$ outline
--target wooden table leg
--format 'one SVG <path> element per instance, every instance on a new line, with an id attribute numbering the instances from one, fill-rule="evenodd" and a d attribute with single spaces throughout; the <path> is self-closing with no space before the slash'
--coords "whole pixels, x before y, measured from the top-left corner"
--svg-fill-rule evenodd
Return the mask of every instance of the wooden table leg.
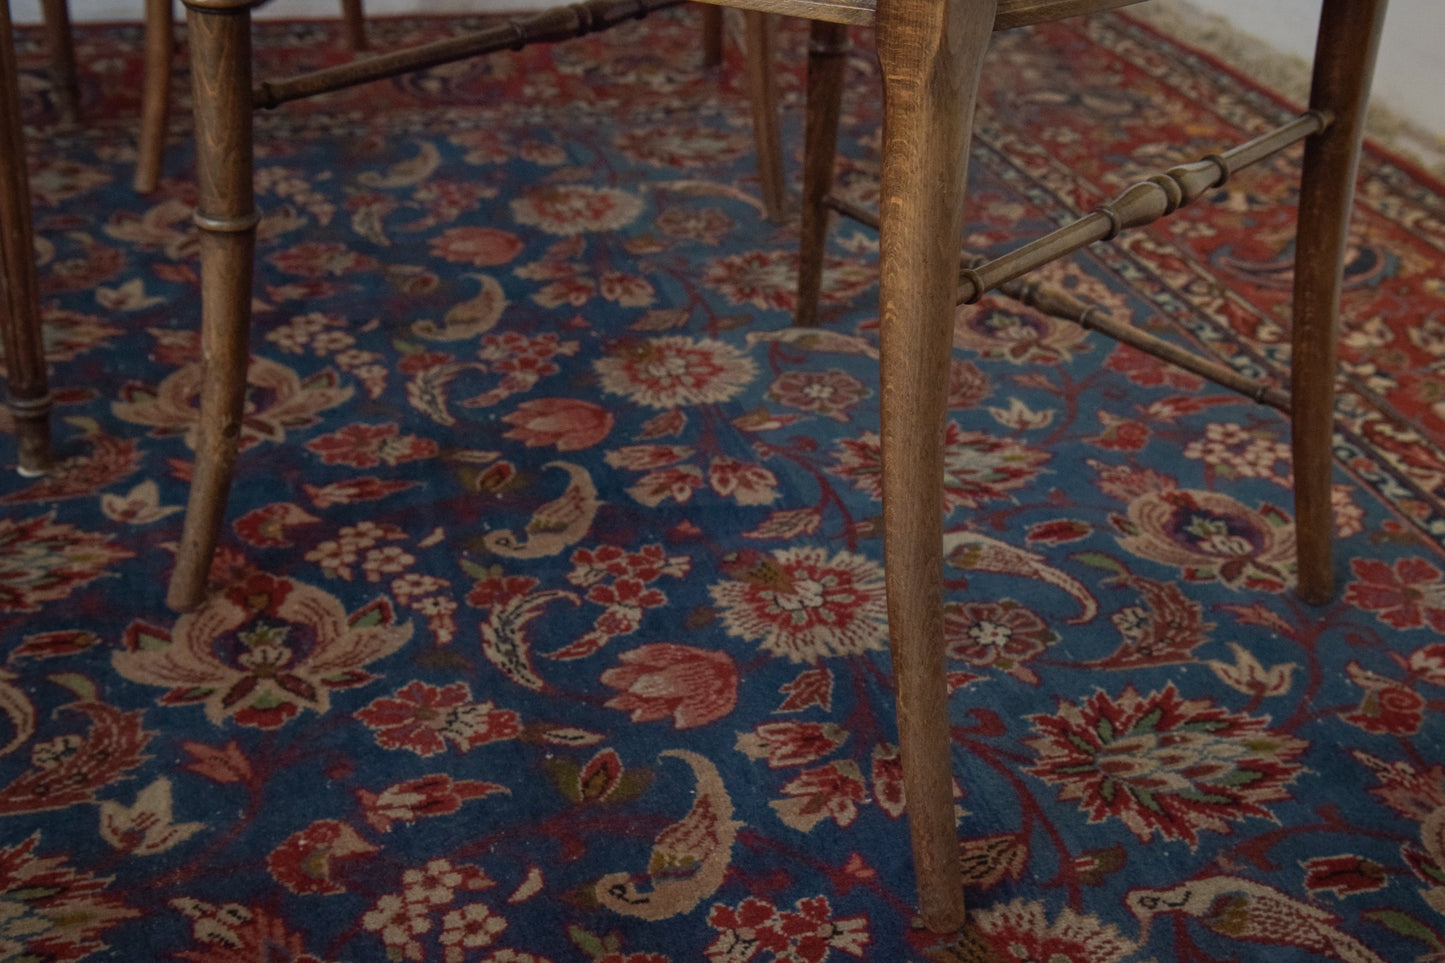
<path id="1" fill-rule="evenodd" d="M 996 0 L 883 0 L 878 8 L 877 41 L 884 82 L 880 247 L 880 329 L 884 540 L 890 636 L 896 692 L 901 760 L 923 923 L 932 930 L 948 933 L 962 926 L 965 914 L 952 789 L 951 748 L 942 611 L 942 489 L 948 382 L 966 170 L 977 85 L 995 16 Z"/>
<path id="2" fill-rule="evenodd" d="M 846 62 L 851 46 L 847 25 L 814 20 L 811 25 L 808 54 L 804 163 L 800 237 L 800 257 L 795 325 L 812 326 L 817 324 L 829 218 L 825 201 L 834 185 L 837 136 Z"/>
<path id="3" fill-rule="evenodd" d="M 61 120 L 70 124 L 78 123 L 80 115 L 79 107 L 80 101 L 78 75 L 75 56 L 72 30 L 67 0 L 42 0 L 42 12 L 50 70 L 55 91 L 55 100 Z"/>
<path id="4" fill-rule="evenodd" d="M 363 0 L 341 0 L 341 4 L 344 27 L 344 31 L 349 45 L 353 51 L 360 52 L 368 50 L 368 43 L 363 5 Z"/>
<path id="5" fill-rule="evenodd" d="M 174 37 L 171 0 L 145 0 L 145 60 L 137 163 L 133 184 L 137 193 L 150 193 L 157 188 L 166 139 L 171 77 L 174 54 Z"/>
<path id="6" fill-rule="evenodd" d="M 18 469 L 22 475 L 42 475 L 51 465 L 50 417 L 51 397 L 48 389 L 38 303 L 33 240 L 33 228 L 18 93 L 18 77 L 8 4 L 0 2 L 0 334 L 3 340 L 8 377 L 7 404 L 15 421 L 18 449 Z"/>
<path id="7" fill-rule="evenodd" d="M 1292 335 L 1292 433 L 1298 588 L 1299 597 L 1312 604 L 1325 604 L 1334 594 L 1331 542 L 1333 533 L 1332 486 L 1335 386 L 1343 264 L 1366 106 L 1377 48 L 1387 5 L 1385 0 L 1326 0 L 1322 8 L 1310 107 L 1333 114 L 1334 124 L 1306 142 L 1298 221 Z"/>
<path id="8" fill-rule="evenodd" d="M 773 17 L 769 14 L 754 10 L 745 10 L 746 83 L 751 109 L 758 169 L 766 217 L 773 222 L 782 222 L 785 200 L 782 149 L 779 126 Z"/>
<path id="9" fill-rule="evenodd" d="M 172 609 L 187 610 L 204 601 L 210 565 L 222 525 L 240 439 L 247 371 L 256 215 L 253 190 L 251 0 L 188 0 L 188 30 L 194 98 L 198 205 L 195 218 L 200 230 L 203 380 L 195 465 L 183 533 L 167 600 Z"/>
<path id="10" fill-rule="evenodd" d="M 703 3 L 701 13 L 701 21 L 703 60 L 703 67 L 717 67 L 722 63 L 724 35 L 723 8 L 710 3 Z"/>

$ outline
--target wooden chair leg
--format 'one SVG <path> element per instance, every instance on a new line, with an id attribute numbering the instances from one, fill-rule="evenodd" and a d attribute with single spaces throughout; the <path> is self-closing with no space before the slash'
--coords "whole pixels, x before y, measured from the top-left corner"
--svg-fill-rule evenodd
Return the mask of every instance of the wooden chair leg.
<path id="1" fill-rule="evenodd" d="M 67 123 L 78 123 L 80 116 L 79 106 L 80 102 L 78 75 L 73 44 L 73 36 L 69 14 L 67 0 L 42 0 L 42 16 L 56 102 L 61 119 Z"/>
<path id="2" fill-rule="evenodd" d="M 1333 596 L 1332 551 L 1332 466 L 1337 350 L 1343 266 L 1365 111 L 1387 0 L 1325 0 L 1322 8 L 1310 108 L 1328 112 L 1335 118 L 1328 130 L 1307 140 L 1299 212 L 1292 327 L 1292 437 L 1299 596 L 1311 604 L 1323 604 Z"/>
<path id="3" fill-rule="evenodd" d="M 201 337 L 203 376 L 195 465 L 183 533 L 166 602 L 177 611 L 190 609 L 204 601 L 210 565 L 219 537 L 238 450 L 246 382 L 255 230 L 258 219 L 254 206 L 251 84 L 251 7 L 255 0 L 187 0 L 189 41 L 194 101 L 198 203 L 195 218 L 200 230 L 202 302 Z"/>
<path id="4" fill-rule="evenodd" d="M 781 139 L 779 133 L 778 100 L 775 69 L 773 18 L 764 12 L 745 10 L 746 82 L 750 102 L 759 176 L 766 217 L 773 222 L 782 221 L 785 198 Z"/>
<path id="5" fill-rule="evenodd" d="M 703 67 L 718 67 L 722 62 L 724 33 L 723 24 L 723 8 L 706 2 L 702 7 L 702 31 Z"/>
<path id="6" fill-rule="evenodd" d="M 817 324 L 829 218 L 825 201 L 833 186 L 840 109 L 847 55 L 851 48 L 847 25 L 815 20 L 811 25 L 808 53 L 808 74 L 797 304 L 795 311 L 795 325 L 812 326 Z"/>
<path id="7" fill-rule="evenodd" d="M 19 472 L 24 475 L 43 474 L 50 467 L 50 395 L 48 390 L 39 315 L 32 224 L 12 28 L 7 5 L 0 4 L 0 329 L 8 373 L 7 402 L 16 426 Z"/>
<path id="8" fill-rule="evenodd" d="M 965 912 L 954 812 L 942 613 L 942 486 L 947 387 L 967 162 L 977 84 L 995 18 L 996 0 L 899 0 L 879 7 L 876 36 L 884 83 L 880 248 L 880 327 L 884 540 L 889 620 L 902 766 L 922 918 L 930 929 L 946 933 L 962 926 Z"/>
<path id="9" fill-rule="evenodd" d="M 368 44 L 363 5 L 363 0 L 341 0 L 342 13 L 345 32 L 349 45 L 353 51 L 360 52 L 368 49 Z"/>
<path id="10" fill-rule="evenodd" d="M 145 59 L 138 154 L 133 186 L 138 193 L 151 193 L 158 184 L 166 137 L 171 76 L 174 53 L 174 40 L 171 0 L 145 0 Z"/>

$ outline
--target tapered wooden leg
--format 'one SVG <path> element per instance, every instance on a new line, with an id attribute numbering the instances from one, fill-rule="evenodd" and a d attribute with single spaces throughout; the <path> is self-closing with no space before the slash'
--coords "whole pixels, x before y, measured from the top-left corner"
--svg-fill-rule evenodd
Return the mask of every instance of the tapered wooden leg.
<path id="1" fill-rule="evenodd" d="M 368 49 L 368 44 L 363 5 L 363 0 L 341 0 L 341 6 L 345 32 L 349 45 L 353 51 L 364 51 Z"/>
<path id="2" fill-rule="evenodd" d="M 808 53 L 808 73 L 798 289 L 795 325 L 812 326 L 817 324 L 829 215 L 825 201 L 833 186 L 838 126 L 846 60 L 851 44 L 846 25 L 815 20 L 811 25 Z"/>
<path id="3" fill-rule="evenodd" d="M 137 165 L 133 182 L 136 192 L 143 193 L 154 191 L 158 183 L 166 138 L 171 76 L 174 53 L 174 41 L 171 0 L 145 0 L 145 58 Z"/>
<path id="4" fill-rule="evenodd" d="M 942 487 L 947 388 L 967 160 L 979 74 L 995 17 L 996 0 L 881 0 L 878 11 L 877 41 L 884 82 L 880 247 L 880 329 L 884 539 L 890 636 L 895 676 L 900 749 L 922 917 L 928 928 L 945 933 L 962 926 L 965 912 L 954 813 L 942 611 Z"/>
<path id="5" fill-rule="evenodd" d="M 1331 113 L 1335 123 L 1306 142 L 1296 258 L 1292 342 L 1292 376 L 1293 460 L 1299 596 L 1309 603 L 1324 604 L 1334 592 L 1331 545 L 1333 530 L 1331 491 L 1337 348 L 1343 265 L 1366 105 L 1387 0 L 1325 0 L 1322 8 L 1311 96 L 1311 108 Z"/>
<path id="6" fill-rule="evenodd" d="M 79 109 L 80 100 L 78 76 L 67 0 L 42 0 L 42 15 L 56 103 L 61 119 L 67 123 L 78 123 L 80 114 Z"/>
<path id="7" fill-rule="evenodd" d="M 38 476 L 49 468 L 51 459 L 50 420 L 51 395 L 48 391 L 38 304 L 32 222 L 26 166 L 26 156 L 18 98 L 18 81 L 8 4 L 0 3 L 0 328 L 8 377 L 6 399 L 16 427 L 19 473 Z"/>
<path id="8" fill-rule="evenodd" d="M 209 569 L 222 525 L 240 437 L 246 379 L 256 216 L 253 192 L 251 80 L 250 0 L 188 0 L 188 37 L 194 93 L 198 204 L 195 218 L 200 231 L 203 378 L 195 466 L 183 532 L 167 601 L 176 610 L 190 609 L 204 600 Z"/>
<path id="9" fill-rule="evenodd" d="M 747 63 L 746 80 L 751 109 L 758 169 L 765 212 L 768 219 L 775 222 L 782 221 L 785 195 L 781 144 L 779 126 L 772 16 L 762 12 L 747 9 L 744 14 Z"/>
<path id="10" fill-rule="evenodd" d="M 706 2 L 702 8 L 702 43 L 704 67 L 715 67 L 721 64 L 723 52 L 723 8 Z"/>

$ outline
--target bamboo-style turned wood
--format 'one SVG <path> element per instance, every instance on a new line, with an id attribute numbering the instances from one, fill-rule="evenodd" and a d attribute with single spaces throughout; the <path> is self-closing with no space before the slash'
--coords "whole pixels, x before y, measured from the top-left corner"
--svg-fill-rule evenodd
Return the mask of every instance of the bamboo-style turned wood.
<path id="1" fill-rule="evenodd" d="M 0 337 L 3 341 L 8 378 L 6 401 L 15 423 L 18 452 L 18 470 L 25 476 L 45 473 L 51 464 L 50 425 L 51 396 L 48 389 L 41 331 L 29 192 L 12 31 L 7 5 L 0 2 Z"/>
<path id="2" fill-rule="evenodd" d="M 529 17 L 512 19 L 492 27 L 400 51 L 315 71 L 285 80 L 260 82 L 254 89 L 252 99 L 254 107 L 270 109 L 287 102 L 511 48 L 584 36 L 680 3 L 685 0 L 590 0 L 549 10 Z"/>
<path id="3" fill-rule="evenodd" d="M 252 51 L 250 6 L 259 0 L 187 0 L 188 40 L 191 52 L 198 197 L 194 218 L 199 230 L 202 301 L 202 381 L 195 464 L 181 539 L 166 604 L 181 612 L 202 603 L 235 468 L 244 414 L 256 226 L 259 219 L 253 199 L 253 119 L 250 101 Z"/>
<path id="4" fill-rule="evenodd" d="M 1332 119 L 1325 111 L 1312 110 L 1266 134 L 1224 152 L 1210 155 L 1193 163 L 1178 166 L 1133 185 L 1108 204 L 1047 235 L 973 269 L 962 271 L 957 303 L 972 304 L 990 290 L 1097 241 L 1114 239 L 1123 229 L 1145 226 L 1187 205 L 1207 191 L 1224 185 L 1234 174 L 1326 128 Z"/>
<path id="5" fill-rule="evenodd" d="M 1016 301 L 1050 316 L 1075 323 L 1164 360 L 1214 383 L 1281 411 L 1288 412 L 1290 408 L 1290 393 L 1263 381 L 1245 376 L 1223 364 L 1200 356 L 1187 349 L 1113 318 L 1097 306 L 1088 304 L 1062 289 L 1041 280 L 1014 278 L 998 285 L 997 290 Z M 878 218 L 872 212 L 832 195 L 825 199 L 828 206 L 844 216 L 875 229 L 879 226 Z M 983 259 L 965 256 L 963 262 L 973 270 L 984 263 Z"/>
<path id="6" fill-rule="evenodd" d="M 1289 392 L 1257 379 L 1250 378 L 1221 363 L 1204 358 L 1183 347 L 1113 318 L 1097 306 L 1088 304 L 1056 286 L 1025 279 L 1015 279 L 1002 284 L 998 289 L 1015 300 L 1048 315 L 1070 321 L 1137 349 L 1282 412 L 1289 412 L 1291 400 Z"/>

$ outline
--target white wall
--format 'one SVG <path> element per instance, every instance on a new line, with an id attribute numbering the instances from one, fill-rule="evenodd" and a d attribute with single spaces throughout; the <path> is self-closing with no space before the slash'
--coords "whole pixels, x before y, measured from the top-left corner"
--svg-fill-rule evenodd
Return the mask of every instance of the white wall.
<path id="1" fill-rule="evenodd" d="M 1412 122 L 1437 135 L 1445 135 L 1445 3 L 1440 0 L 1390 0 L 1374 86 L 1375 101 L 1403 119 Z M 1283 52 L 1307 59 L 1312 58 L 1314 30 L 1322 0 L 1191 0 L 1193 6 L 1204 12 L 1224 17 L 1234 28 L 1262 40 Z"/>
<path id="2" fill-rule="evenodd" d="M 1434 135 L 1445 136 L 1445 0 L 1391 0 L 1375 85 L 1376 102 Z M 1159 6 L 1190 5 L 1198 11 L 1223 17 L 1236 29 L 1262 40 L 1283 52 L 1307 59 L 1312 56 L 1313 35 L 1321 0 L 1154 0 Z M 551 0 L 364 0 L 370 13 L 438 12 L 450 9 L 481 10 L 546 6 Z M 69 0 L 75 20 L 131 20 L 139 18 L 142 0 Z M 260 8 L 257 15 L 276 17 L 337 16 L 338 0 L 277 0 Z M 39 0 L 10 0 L 12 17 L 18 22 L 36 22 L 39 18 Z"/>

